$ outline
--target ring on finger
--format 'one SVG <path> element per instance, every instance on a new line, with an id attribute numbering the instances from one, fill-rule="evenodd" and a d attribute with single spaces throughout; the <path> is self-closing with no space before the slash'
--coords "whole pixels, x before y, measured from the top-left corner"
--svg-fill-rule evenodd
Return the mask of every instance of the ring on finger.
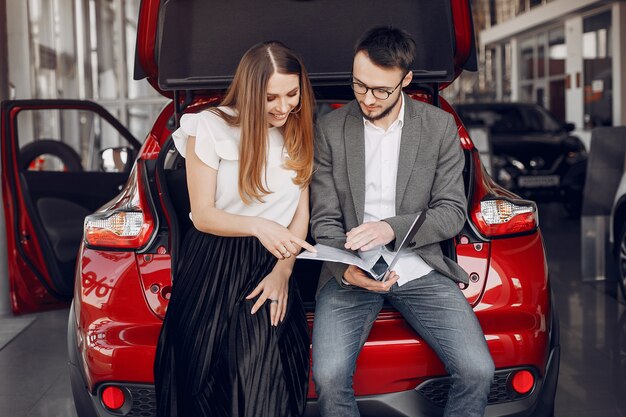
<path id="1" fill-rule="evenodd" d="M 273 304 L 278 304 L 278 300 L 276 299 L 270 299 L 270 303 Z"/>

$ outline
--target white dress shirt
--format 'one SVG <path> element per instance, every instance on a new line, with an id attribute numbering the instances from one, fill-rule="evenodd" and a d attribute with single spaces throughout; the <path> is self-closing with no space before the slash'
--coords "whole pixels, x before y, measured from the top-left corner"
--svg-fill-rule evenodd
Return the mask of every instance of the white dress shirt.
<path id="1" fill-rule="evenodd" d="M 401 108 L 397 119 L 385 130 L 364 119 L 365 159 L 365 193 L 364 222 L 373 222 L 396 216 L 396 184 L 401 137 L 404 120 L 404 97 L 401 95 Z M 408 282 L 425 275 L 433 270 L 419 255 L 412 251 L 403 254 L 394 267 L 395 272 L 399 275 L 398 285 L 402 285 Z M 381 255 L 389 265 L 396 253 L 388 250 L 385 246 L 380 246 L 368 251 L 363 251 L 358 254 L 372 267 Z M 396 239 L 402 240 L 405 236 L 396 236 Z"/>

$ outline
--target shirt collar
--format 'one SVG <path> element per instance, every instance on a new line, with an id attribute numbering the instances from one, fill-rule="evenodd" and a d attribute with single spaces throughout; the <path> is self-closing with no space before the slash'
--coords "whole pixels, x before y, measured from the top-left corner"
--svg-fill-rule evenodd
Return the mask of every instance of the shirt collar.
<path id="1" fill-rule="evenodd" d="M 404 123 L 405 107 L 404 95 L 401 91 L 400 101 L 401 99 L 401 107 L 397 119 L 392 123 L 391 123 L 389 127 L 385 132 L 391 131 L 397 128 L 402 128 Z M 377 126 L 365 118 L 363 118 L 364 124 L 366 126 L 380 131 L 384 131 L 383 129 Z"/>

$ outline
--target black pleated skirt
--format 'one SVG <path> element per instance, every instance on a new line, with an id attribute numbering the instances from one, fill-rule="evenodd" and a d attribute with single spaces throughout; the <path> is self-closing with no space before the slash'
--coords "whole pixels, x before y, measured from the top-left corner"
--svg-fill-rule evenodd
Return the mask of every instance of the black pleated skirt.
<path id="1" fill-rule="evenodd" d="M 254 237 L 220 237 L 204 233 L 192 228 L 185 237 L 170 300 L 157 346 L 154 370 L 158 417 L 282 417 L 300 416 L 304 410 L 308 379 L 309 357 L 309 340 L 304 309 L 294 280 L 290 280 L 286 319 L 276 327 L 270 325 L 270 307 L 268 301 L 254 316 L 250 312 L 255 301 L 244 299 L 274 267 L 276 260 Z"/>

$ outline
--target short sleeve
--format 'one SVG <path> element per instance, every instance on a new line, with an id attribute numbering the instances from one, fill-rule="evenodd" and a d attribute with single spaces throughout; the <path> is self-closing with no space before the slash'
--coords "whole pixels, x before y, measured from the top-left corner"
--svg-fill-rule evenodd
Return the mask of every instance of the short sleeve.
<path id="1" fill-rule="evenodd" d="M 218 169 L 220 158 L 216 150 L 216 141 L 208 120 L 202 113 L 195 114 L 184 114 L 181 118 L 180 123 L 180 127 L 171 134 L 175 145 L 179 153 L 186 158 L 187 143 L 189 136 L 195 136 L 195 151 L 199 159 L 208 166 L 214 169 Z"/>

